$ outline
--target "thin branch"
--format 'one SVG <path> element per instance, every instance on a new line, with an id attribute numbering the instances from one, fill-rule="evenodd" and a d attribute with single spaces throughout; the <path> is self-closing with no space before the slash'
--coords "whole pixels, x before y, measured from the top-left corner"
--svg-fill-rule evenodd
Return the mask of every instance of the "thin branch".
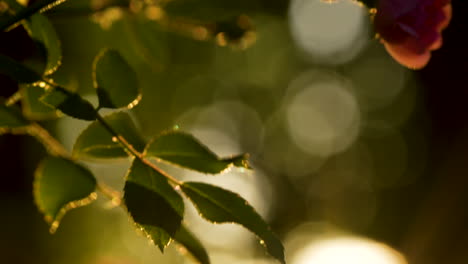
<path id="1" fill-rule="evenodd" d="M 97 115 L 97 120 L 103 125 L 105 129 L 109 131 L 114 138 L 116 138 L 127 151 L 143 163 L 159 173 L 165 177 L 174 184 L 176 185 L 180 185 L 183 183 L 182 182 L 176 179 L 152 163 L 144 157 L 144 155 L 137 150 L 122 136 L 113 129 L 98 112 Z"/>
<path id="2" fill-rule="evenodd" d="M 10 106 L 15 104 L 20 100 L 22 96 L 20 91 L 18 91 L 16 92 L 6 100 L 5 104 L 6 106 Z"/>

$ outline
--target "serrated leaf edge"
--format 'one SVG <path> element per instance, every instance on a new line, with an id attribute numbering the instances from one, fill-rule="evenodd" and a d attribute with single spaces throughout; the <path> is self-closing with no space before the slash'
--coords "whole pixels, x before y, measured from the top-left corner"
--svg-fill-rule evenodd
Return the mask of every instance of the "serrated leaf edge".
<path id="1" fill-rule="evenodd" d="M 180 131 L 177 129 L 169 129 L 162 132 L 155 136 L 147 143 L 145 148 L 142 153 L 143 157 L 148 157 L 179 168 L 186 169 L 199 172 L 205 174 L 213 174 L 211 175 L 219 174 L 223 174 L 228 172 L 234 167 L 239 167 L 235 165 L 234 159 L 238 157 L 243 157 L 242 168 L 247 169 L 251 169 L 249 164 L 248 159 L 250 155 L 246 153 L 235 155 L 228 156 L 223 158 L 221 158 L 198 139 L 190 133 Z M 191 137 L 195 141 L 200 144 L 203 148 L 215 157 L 217 161 L 227 162 L 227 164 L 224 169 L 219 172 L 214 173 L 208 172 L 202 172 L 193 169 L 156 156 L 148 155 L 147 150 L 151 144 L 152 145 L 158 138 L 172 133 L 177 133 L 185 135 Z M 172 154 L 170 152 L 161 152 L 165 155 L 170 156 L 182 156 L 176 153 Z M 201 157 L 198 155 L 183 155 L 186 157 Z"/>
<path id="2" fill-rule="evenodd" d="M 262 238 L 255 232 L 249 228 L 242 224 L 238 222 L 220 222 L 212 221 L 208 219 L 203 215 L 199 213 L 200 216 L 207 221 L 214 224 L 220 224 L 229 223 L 239 225 L 248 230 L 256 236 L 260 244 L 266 248 L 267 246 Z M 221 208 L 222 208 L 239 221 L 237 216 L 234 214 L 227 208 L 221 205 L 215 200 L 214 200 L 193 188 L 190 189 L 206 199 L 212 202 Z M 222 190 L 230 193 L 245 201 L 245 205 L 255 212 L 254 213 L 258 215 L 254 207 L 246 200 L 243 197 L 236 193 L 226 189 L 218 186 L 211 185 Z M 185 193 L 188 198 L 196 208 L 198 212 L 200 212 L 199 207 L 196 202 L 193 201 L 191 197 L 184 192 L 183 186 L 187 183 L 199 183 L 197 182 L 184 182 L 180 189 Z M 277 237 L 266 222 L 264 222 L 266 225 L 267 231 L 271 232 L 273 236 Z M 278 259 L 281 263 L 285 264 L 284 260 Z M 262 217 L 259 215 L 261 220 L 264 221 Z M 200 183 L 210 185 L 210 184 L 200 182 Z"/>

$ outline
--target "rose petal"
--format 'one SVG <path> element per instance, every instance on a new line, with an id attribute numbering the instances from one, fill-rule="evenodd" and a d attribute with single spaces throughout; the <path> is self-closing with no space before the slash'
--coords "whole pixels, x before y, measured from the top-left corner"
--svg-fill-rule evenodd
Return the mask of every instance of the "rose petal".
<path id="1" fill-rule="evenodd" d="M 442 9 L 444 13 L 445 17 L 445 19 L 440 23 L 438 27 L 437 27 L 439 31 L 441 31 L 446 28 L 449 24 L 452 16 L 452 8 L 451 4 L 446 4 Z"/>
<path id="2" fill-rule="evenodd" d="M 391 44 L 384 41 L 384 45 L 388 53 L 399 63 L 404 66 L 408 68 L 415 69 L 420 69 L 427 65 L 430 59 L 431 55 L 429 51 L 419 54 L 407 49 L 405 45 L 397 44 Z"/>

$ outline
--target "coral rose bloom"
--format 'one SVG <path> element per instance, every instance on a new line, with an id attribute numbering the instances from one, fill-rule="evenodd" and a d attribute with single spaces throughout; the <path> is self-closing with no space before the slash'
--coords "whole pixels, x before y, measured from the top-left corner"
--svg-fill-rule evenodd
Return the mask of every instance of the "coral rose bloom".
<path id="1" fill-rule="evenodd" d="M 379 0 L 376 14 L 374 20 L 375 29 L 380 36 L 386 49 L 395 60 L 408 68 L 417 69 L 424 67 L 428 62 L 431 55 L 431 51 L 440 48 L 442 44 L 442 40 L 441 31 L 446 28 L 450 21 L 452 12 L 450 0 Z"/>

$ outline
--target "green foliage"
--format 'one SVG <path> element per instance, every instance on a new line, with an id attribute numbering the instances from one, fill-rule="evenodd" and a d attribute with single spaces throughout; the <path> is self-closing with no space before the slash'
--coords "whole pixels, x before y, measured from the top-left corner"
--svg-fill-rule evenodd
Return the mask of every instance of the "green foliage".
<path id="1" fill-rule="evenodd" d="M 41 101 L 48 105 L 52 106 L 52 107 L 62 111 L 63 113 L 75 118 L 84 120 L 91 121 L 96 119 L 96 112 L 93 106 L 87 101 L 81 98 L 78 94 L 70 92 L 60 87 L 55 87 L 57 88 L 51 89 L 40 98 Z"/>
<path id="2" fill-rule="evenodd" d="M 0 72 L 21 84 L 20 89 L 22 113 L 17 106 L 0 105 L 0 128 L 28 127 L 24 132 L 39 138 L 51 155 L 43 160 L 36 170 L 34 182 L 34 198 L 37 205 L 51 226 L 50 231 L 55 232 L 64 214 L 70 209 L 85 205 L 96 199 L 96 189 L 112 199 L 116 198 L 98 183 L 90 171 L 79 164 L 77 160 L 100 161 L 119 158 L 134 158 L 126 177 L 121 206 L 125 208 L 136 226 L 162 251 L 174 240 L 188 250 L 198 263 L 209 264 L 210 260 L 205 249 L 198 239 L 183 225 L 184 207 L 183 195 L 191 200 L 204 218 L 214 223 L 234 222 L 243 226 L 258 236 L 270 255 L 284 263 L 283 246 L 264 221 L 246 201 L 235 193 L 207 184 L 192 182 L 182 182 L 163 171 L 148 158 L 165 161 L 173 165 L 209 174 L 219 174 L 234 166 L 249 169 L 246 153 L 222 159 L 190 134 L 175 130 L 167 131 L 156 136 L 147 144 L 127 112 L 115 112 L 104 117 L 99 114 L 100 108 L 131 108 L 137 105 L 141 98 L 141 94 L 136 73 L 119 52 L 105 48 L 95 59 L 93 67 L 93 79 L 99 101 L 97 108 L 76 93 L 54 83 L 50 75 L 56 72 L 61 63 L 62 55 L 59 39 L 52 25 L 47 18 L 37 12 L 51 7 L 59 1 L 39 0 L 24 8 L 13 1 L 11 5 L 14 15 L 0 16 L 0 30 L 11 28 L 21 20 L 30 37 L 45 48 L 46 58 L 45 69 L 39 73 L 4 55 L 0 55 Z M 216 22 L 212 33 L 231 32 L 234 37 L 242 35 L 247 29 L 237 25 L 239 16 L 258 7 L 258 2 L 245 1 L 182 0 L 167 2 L 164 7 L 168 13 L 201 21 Z M 75 143 L 71 155 L 45 130 L 32 121 L 56 116 L 57 110 L 71 117 L 93 122 L 80 134 Z"/>
<path id="3" fill-rule="evenodd" d="M 236 166 L 240 167 L 249 168 L 246 155 L 240 155 L 229 158 L 220 159 L 220 158 L 197 140 L 192 135 L 175 130 L 172 130 L 155 137 L 148 145 L 145 151 L 145 155 L 149 157 L 154 157 L 177 165 L 204 173 L 216 174 L 222 172 L 232 166 Z"/>
<path id="4" fill-rule="evenodd" d="M 210 260 L 208 254 L 203 246 L 199 240 L 183 225 L 182 225 L 177 232 L 174 237 L 174 240 L 186 248 L 188 252 L 190 252 L 193 257 L 201 264 L 210 264 Z"/>
<path id="5" fill-rule="evenodd" d="M 19 108 L 15 106 L 8 107 L 0 104 L 0 128 L 13 128 L 25 126 L 29 124 L 29 121 L 28 121 L 23 117 Z"/>
<path id="6" fill-rule="evenodd" d="M 66 2 L 62 0 L 39 0 L 33 2 L 27 7 L 23 8 L 19 8 L 19 5 L 15 5 L 14 7 L 18 8 L 14 16 L 4 16 L 0 17 L 0 31 L 3 31 L 14 25 L 24 19 L 28 18 L 33 15 L 40 11 L 49 9 L 56 6 L 61 3 Z"/>
<path id="7" fill-rule="evenodd" d="M 168 182 L 166 178 L 158 172 L 149 167 L 138 159 L 135 159 L 128 173 L 126 183 L 124 189 L 124 200 L 127 208 L 134 221 L 144 230 L 161 251 L 169 244 L 171 237 L 174 237 L 181 224 L 184 213 L 184 204 L 181 197 Z"/>
<path id="8" fill-rule="evenodd" d="M 251 205 L 237 194 L 215 186 L 203 183 L 195 182 L 186 182 L 181 185 L 182 190 L 194 204 L 198 211 L 205 219 L 214 223 L 230 223 L 232 222 L 240 224 L 254 233 L 258 236 L 261 242 L 267 249 L 270 254 L 282 263 L 285 263 L 284 256 L 284 248 L 280 241 L 271 231 L 268 226 L 258 214 Z"/>
<path id="9" fill-rule="evenodd" d="M 46 49 L 47 55 L 47 60 L 44 74 L 49 75 L 55 72 L 60 65 L 62 56 L 59 39 L 55 30 L 52 25 L 46 17 L 40 14 L 35 14 L 28 19 L 24 24 L 25 27 L 30 35 L 33 39 L 38 41 L 43 44 Z"/>
<path id="10" fill-rule="evenodd" d="M 47 92 L 42 88 L 35 85 L 21 85 L 20 89 L 21 95 L 21 101 L 22 105 L 23 113 L 27 118 L 33 120 L 37 120 L 52 119 L 57 117 L 57 111 L 52 107 L 42 102 L 40 99 Z"/>
<path id="11" fill-rule="evenodd" d="M 34 199 L 40 210 L 45 216 L 46 221 L 51 225 L 51 232 L 54 232 L 64 214 L 70 209 L 86 205 L 92 201 L 97 197 L 94 193 L 96 186 L 96 180 L 90 171 L 82 166 L 70 160 L 56 157 L 48 157 L 42 161 L 35 173 L 34 186 Z"/>
<path id="12" fill-rule="evenodd" d="M 33 83 L 37 81 L 41 80 L 41 75 L 30 69 L 24 66 L 12 59 L 4 55 L 0 54 L 0 74 L 3 74 L 20 83 Z"/>
<path id="13" fill-rule="evenodd" d="M 121 158 L 125 158 L 129 156 L 129 154 L 125 149 L 110 132 L 105 128 L 101 122 L 95 121 L 84 130 L 77 139 L 73 148 L 73 156 L 78 159 L 95 160 Z M 125 138 L 132 146 L 138 150 L 142 150 L 144 148 L 145 144 L 140 134 L 127 113 L 121 112 L 117 112 L 103 118 L 114 130 Z"/>
<path id="14" fill-rule="evenodd" d="M 104 49 L 96 58 L 94 64 L 94 85 L 97 90 L 100 107 L 115 108 L 119 108 L 126 107 L 131 108 L 139 102 L 141 96 L 137 78 L 135 71 L 131 68 L 120 54 L 116 50 Z"/>

